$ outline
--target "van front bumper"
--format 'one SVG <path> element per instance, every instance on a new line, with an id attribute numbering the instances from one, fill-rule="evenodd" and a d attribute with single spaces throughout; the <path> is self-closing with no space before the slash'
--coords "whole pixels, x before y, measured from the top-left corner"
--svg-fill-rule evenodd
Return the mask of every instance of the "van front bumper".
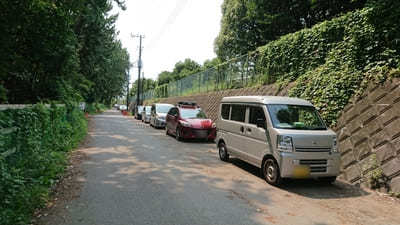
<path id="1" fill-rule="evenodd" d="M 279 158 L 280 173 L 281 177 L 286 178 L 308 178 L 329 177 L 338 176 L 340 172 L 340 153 L 318 152 L 304 152 L 298 153 L 294 152 L 292 153 L 282 152 L 279 154 L 280 160 Z"/>

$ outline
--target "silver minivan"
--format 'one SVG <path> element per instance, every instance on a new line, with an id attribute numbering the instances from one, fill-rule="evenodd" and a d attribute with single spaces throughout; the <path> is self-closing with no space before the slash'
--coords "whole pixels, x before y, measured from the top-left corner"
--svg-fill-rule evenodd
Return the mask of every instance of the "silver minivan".
<path id="1" fill-rule="evenodd" d="M 165 119 L 166 121 L 166 116 L 170 108 L 175 107 L 171 104 L 161 103 L 155 103 L 151 106 L 150 125 L 156 128 L 164 128 L 166 124 Z"/>
<path id="2" fill-rule="evenodd" d="M 268 183 L 275 185 L 279 184 L 282 178 L 316 178 L 330 182 L 334 182 L 340 171 L 340 156 L 336 134 L 326 126 L 317 111 L 310 102 L 297 98 L 270 96 L 239 96 L 235 97 L 224 97 L 221 102 L 217 124 L 217 137 L 216 141 L 219 151 L 220 160 L 228 161 L 230 154 L 260 168 L 263 176 Z"/>

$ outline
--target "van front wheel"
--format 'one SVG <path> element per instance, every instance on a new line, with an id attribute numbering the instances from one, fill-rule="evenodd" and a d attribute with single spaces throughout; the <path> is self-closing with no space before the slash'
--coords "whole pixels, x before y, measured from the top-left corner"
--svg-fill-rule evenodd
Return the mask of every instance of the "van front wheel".
<path id="1" fill-rule="evenodd" d="M 227 162 L 229 159 L 229 155 L 227 151 L 225 143 L 221 142 L 218 146 L 219 152 L 219 156 L 221 160 Z"/>
<path id="2" fill-rule="evenodd" d="M 281 180 L 279 169 L 279 167 L 275 160 L 273 159 L 269 159 L 265 160 L 262 170 L 263 170 L 263 176 L 267 183 L 268 183 L 275 186 L 280 184 Z"/>

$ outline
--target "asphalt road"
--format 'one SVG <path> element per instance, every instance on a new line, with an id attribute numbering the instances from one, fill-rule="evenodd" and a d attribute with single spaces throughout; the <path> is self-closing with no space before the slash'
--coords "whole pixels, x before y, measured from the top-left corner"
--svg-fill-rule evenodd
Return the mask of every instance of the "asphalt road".
<path id="1" fill-rule="evenodd" d="M 199 142 L 178 142 L 172 137 L 166 135 L 164 130 L 156 130 L 130 117 L 125 117 L 116 111 L 108 111 L 105 113 L 92 117 L 94 127 L 90 131 L 90 141 L 83 151 L 90 157 L 82 164 L 85 175 L 81 178 L 83 185 L 78 197 L 64 206 L 62 216 L 58 213 L 52 214 L 46 224 L 83 225 L 180 224 L 311 224 L 317 225 L 332 224 L 400 224 L 400 203 L 390 198 L 379 195 L 373 192 L 367 192 L 339 181 L 332 185 L 325 184 L 314 181 L 290 181 L 279 188 L 267 184 L 258 174 L 258 169 L 237 159 L 232 159 L 229 164 L 219 160 L 215 144 Z"/>

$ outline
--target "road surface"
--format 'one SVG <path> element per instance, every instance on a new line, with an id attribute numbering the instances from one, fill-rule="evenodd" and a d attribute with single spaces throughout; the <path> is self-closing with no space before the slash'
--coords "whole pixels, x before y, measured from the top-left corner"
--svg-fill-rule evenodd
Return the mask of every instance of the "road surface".
<path id="1" fill-rule="evenodd" d="M 215 144 L 198 142 L 177 142 L 172 136 L 166 136 L 164 130 L 157 130 L 129 117 L 122 116 L 119 112 L 111 110 L 91 118 L 93 126 L 89 133 L 89 143 L 82 150 L 89 157 L 81 165 L 85 173 L 80 179 L 82 186 L 77 197 L 55 209 L 50 209 L 50 214 L 40 223 L 45 224 L 80 225 L 187 224 L 313 224 L 317 225 L 340 224 L 380 224 L 385 225 L 400 224 L 400 202 L 371 192 L 364 191 L 339 181 L 332 185 L 325 184 L 314 181 L 290 181 L 279 188 L 267 184 L 259 175 L 258 169 L 237 159 L 232 159 L 229 164 L 219 160 Z"/>

